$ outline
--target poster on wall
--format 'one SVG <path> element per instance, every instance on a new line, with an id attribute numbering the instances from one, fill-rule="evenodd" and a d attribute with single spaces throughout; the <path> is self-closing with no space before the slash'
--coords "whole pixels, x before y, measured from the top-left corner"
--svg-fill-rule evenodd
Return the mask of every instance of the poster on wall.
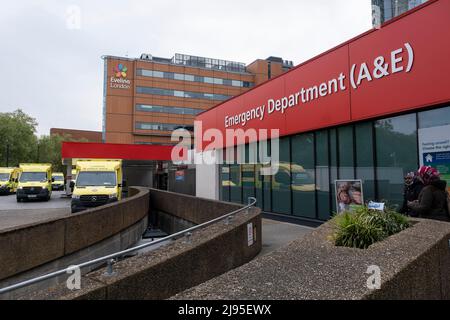
<path id="1" fill-rule="evenodd" d="M 185 179 L 185 175 L 184 171 L 180 170 L 179 170 L 175 172 L 175 181 L 184 181 Z"/>
<path id="2" fill-rule="evenodd" d="M 450 193 L 450 125 L 441 126 L 421 129 L 418 130 L 419 140 L 419 153 L 420 165 L 430 166 L 435 168 L 441 173 L 441 179 L 446 181 L 448 190 Z"/>
<path id="3" fill-rule="evenodd" d="M 349 211 L 351 212 L 362 206 L 364 203 L 363 197 L 362 180 L 336 180 L 335 183 L 336 205 L 336 210 L 338 214 L 339 214 L 345 211 Z"/>

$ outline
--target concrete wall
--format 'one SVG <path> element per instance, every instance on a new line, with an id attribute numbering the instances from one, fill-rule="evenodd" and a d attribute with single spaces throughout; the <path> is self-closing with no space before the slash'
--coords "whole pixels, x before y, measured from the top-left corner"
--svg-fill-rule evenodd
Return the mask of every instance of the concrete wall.
<path id="1" fill-rule="evenodd" d="M 430 220 L 415 219 L 413 226 L 380 242 L 374 244 L 365 250 L 335 246 L 329 237 L 333 232 L 330 223 L 326 223 L 309 234 L 276 251 L 258 258 L 243 266 L 179 294 L 173 299 L 271 299 L 275 300 L 348 299 L 450 299 L 450 223 Z M 373 271 L 366 273 L 376 265 L 380 272 L 381 280 L 379 289 L 369 288 L 367 284 L 370 276 L 374 275 Z"/>
<path id="2" fill-rule="evenodd" d="M 194 232 L 189 241 L 184 236 L 153 251 L 143 253 L 115 264 L 113 276 L 104 276 L 104 268 L 82 277 L 82 289 L 72 292 L 64 287 L 58 287 L 53 290 L 37 294 L 27 298 L 34 299 L 163 299 L 168 298 L 186 289 L 201 283 L 252 260 L 261 251 L 261 217 L 259 208 L 251 208 L 235 215 L 231 221 L 221 221 Z M 150 193 L 151 213 L 158 212 L 165 212 L 196 224 L 208 221 L 214 218 L 233 211 L 242 206 L 151 189 Z M 252 237 L 250 243 L 248 233 L 250 225 Z"/>
<path id="3" fill-rule="evenodd" d="M 76 252 L 118 234 L 125 229 L 137 223 L 147 216 L 149 205 L 149 190 L 144 188 L 130 188 L 130 197 L 120 202 L 84 211 L 67 217 L 34 224 L 24 227 L 20 227 L 0 233 L 0 280 L 4 279 Z"/>
<path id="4" fill-rule="evenodd" d="M 135 224 L 108 238 L 76 252 L 62 257 L 29 270 L 20 273 L 2 280 L 0 280 L 0 289 L 36 277 L 59 270 L 88 261 L 120 251 L 124 250 L 136 244 L 137 240 L 141 239 L 142 235 L 147 228 L 148 219 L 145 217 Z M 11 291 L 5 294 L 0 294 L 0 300 L 7 299 L 19 299 L 34 292 L 56 286 L 67 281 L 68 274 L 65 274 L 31 285 Z M 80 271 L 85 274 L 105 264 L 100 262 L 99 264 L 85 267 Z"/>

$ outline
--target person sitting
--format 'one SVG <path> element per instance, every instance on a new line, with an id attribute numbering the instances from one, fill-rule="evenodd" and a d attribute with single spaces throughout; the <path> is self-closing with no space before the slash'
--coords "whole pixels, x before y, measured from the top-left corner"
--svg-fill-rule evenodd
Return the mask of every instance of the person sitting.
<path id="1" fill-rule="evenodd" d="M 447 204 L 446 181 L 441 180 L 439 172 L 435 168 L 428 166 L 423 166 L 418 170 L 418 175 L 424 185 L 416 201 L 408 201 L 407 204 L 414 214 L 422 218 L 426 218 L 445 221 L 449 221 L 447 210 Z"/>
<path id="2" fill-rule="evenodd" d="M 418 200 L 419 195 L 422 190 L 424 185 L 418 176 L 417 172 L 409 172 L 404 178 L 404 187 L 403 200 L 403 204 L 399 212 L 406 215 L 411 216 L 418 216 L 412 209 L 408 207 L 408 201 L 412 202 Z"/>

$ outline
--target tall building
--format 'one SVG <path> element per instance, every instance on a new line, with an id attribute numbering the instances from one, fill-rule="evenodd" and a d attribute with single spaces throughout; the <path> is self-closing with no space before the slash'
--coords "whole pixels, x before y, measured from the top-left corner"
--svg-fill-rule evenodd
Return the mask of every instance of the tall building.
<path id="1" fill-rule="evenodd" d="M 162 58 L 153 56 L 149 54 L 142 54 L 140 58 L 131 59 L 124 57 L 104 56 L 104 90 L 103 113 L 103 141 L 109 143 L 148 144 L 158 144 L 162 145 L 175 144 L 170 138 L 172 131 L 178 128 L 185 128 L 192 131 L 195 117 L 199 113 L 212 107 L 292 68 L 294 63 L 275 57 L 270 57 L 264 60 L 259 59 L 247 66 L 243 63 L 179 54 L 175 54 L 174 58 Z"/>
<path id="2" fill-rule="evenodd" d="M 426 2 L 428 0 L 372 0 L 372 17 L 373 25 L 377 26 L 417 6 L 421 4 Z"/>

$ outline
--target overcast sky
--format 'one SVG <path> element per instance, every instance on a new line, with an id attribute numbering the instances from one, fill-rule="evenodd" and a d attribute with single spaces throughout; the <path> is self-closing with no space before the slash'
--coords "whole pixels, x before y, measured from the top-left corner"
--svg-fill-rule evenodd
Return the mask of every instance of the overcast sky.
<path id="1" fill-rule="evenodd" d="M 94 1 L 32 0 L 3 2 L 0 23 L 1 74 L 0 79 L 0 112 L 6 112 L 21 108 L 38 120 L 38 134 L 48 134 L 51 127 L 91 130 L 101 130 L 102 112 L 103 68 L 102 55 L 137 57 L 142 53 L 171 58 L 175 53 L 181 53 L 248 63 L 260 58 L 279 56 L 298 64 L 371 28 L 371 0 L 288 0 L 269 1 L 259 0 L 229 0 L 225 1 L 205 0 L 176 1 L 172 0 L 148 1 L 98 0 Z"/>

